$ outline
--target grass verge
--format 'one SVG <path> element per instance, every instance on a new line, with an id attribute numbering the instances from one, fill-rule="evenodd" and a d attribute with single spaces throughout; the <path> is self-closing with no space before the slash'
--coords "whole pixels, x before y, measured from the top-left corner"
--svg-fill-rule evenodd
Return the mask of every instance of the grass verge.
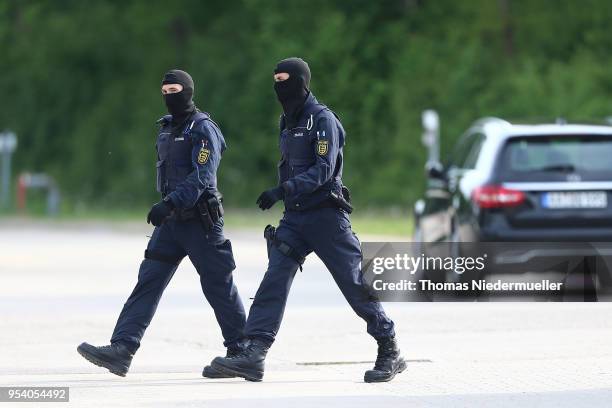
<path id="1" fill-rule="evenodd" d="M 413 228 L 413 221 L 411 216 L 405 213 L 388 210 L 377 209 L 358 211 L 351 215 L 351 220 L 354 232 L 361 234 L 402 237 L 407 238 L 411 236 Z M 84 209 L 71 212 L 64 212 L 55 217 L 48 217 L 39 213 L 35 214 L 28 214 L 27 219 L 62 223 L 67 222 L 136 223 L 145 221 L 148 209 L 144 208 L 134 208 L 136 209 L 104 210 Z M 283 216 L 281 207 L 264 212 L 254 209 L 226 209 L 225 216 L 225 224 L 228 229 L 245 229 L 262 230 L 267 224 L 278 225 L 279 219 Z M 17 215 L 13 213 L 1 213 L 1 217 L 11 217 Z"/>

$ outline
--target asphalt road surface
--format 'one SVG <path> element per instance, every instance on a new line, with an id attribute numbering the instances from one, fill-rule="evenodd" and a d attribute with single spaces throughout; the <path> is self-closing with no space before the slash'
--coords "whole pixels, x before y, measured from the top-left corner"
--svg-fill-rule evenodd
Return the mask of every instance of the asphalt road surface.
<path id="1" fill-rule="evenodd" d="M 89 223 L 73 225 L 15 220 L 0 220 L 0 386 L 70 386 L 70 407 L 246 407 L 373 407 L 377 406 L 416 407 L 609 407 L 612 400 L 612 303 L 386 303 L 385 308 L 396 323 L 401 348 L 409 363 L 406 371 L 389 384 L 364 384 L 363 373 L 375 359 L 376 343 L 365 333 L 365 324 L 353 314 L 320 261 L 311 256 L 295 280 L 281 331 L 269 355 L 263 383 L 249 383 L 241 379 L 209 380 L 201 378 L 201 368 L 215 356 L 223 354 L 222 340 L 211 309 L 202 295 L 195 269 L 185 260 L 169 286 L 126 378 L 117 377 L 85 361 L 75 350 L 79 343 L 107 344 L 120 309 L 132 289 L 150 229 L 146 226 Z M 226 231 L 233 244 L 237 265 L 235 279 L 247 309 L 266 268 L 266 248 L 259 231 Z M 0 402 L 0 408 L 15 404 Z M 36 402 L 15 406 L 37 406 Z"/>

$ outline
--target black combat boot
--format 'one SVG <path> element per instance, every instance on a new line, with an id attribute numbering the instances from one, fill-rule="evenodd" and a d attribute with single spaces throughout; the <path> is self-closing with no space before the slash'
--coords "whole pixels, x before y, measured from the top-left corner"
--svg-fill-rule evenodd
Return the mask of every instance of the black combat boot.
<path id="1" fill-rule="evenodd" d="M 225 374 L 244 378 L 248 381 L 262 381 L 264 370 L 264 363 L 267 352 L 269 348 L 269 344 L 259 339 L 252 339 L 247 347 L 237 355 L 232 357 L 217 357 L 211 362 L 211 367 Z"/>
<path id="2" fill-rule="evenodd" d="M 392 380 L 396 374 L 400 373 L 405 370 L 406 364 L 404 360 L 400 355 L 400 351 L 394 337 L 389 337 L 377 340 L 378 346 L 378 353 L 374 368 L 365 372 L 364 379 L 365 382 L 387 382 Z"/>
<path id="3" fill-rule="evenodd" d="M 208 365 L 203 368 L 202 376 L 206 378 L 232 378 L 236 376 L 234 375 L 226 374 L 212 367 L 212 365 Z M 244 350 L 244 348 L 236 346 L 237 347 L 230 347 L 227 349 L 226 358 L 236 357 L 238 354 Z"/>
<path id="4" fill-rule="evenodd" d="M 97 347 L 85 342 L 78 346 L 77 350 L 79 354 L 92 363 L 98 366 L 106 368 L 112 373 L 120 376 L 125 377 L 134 354 L 122 343 L 114 343 L 110 345 Z"/>

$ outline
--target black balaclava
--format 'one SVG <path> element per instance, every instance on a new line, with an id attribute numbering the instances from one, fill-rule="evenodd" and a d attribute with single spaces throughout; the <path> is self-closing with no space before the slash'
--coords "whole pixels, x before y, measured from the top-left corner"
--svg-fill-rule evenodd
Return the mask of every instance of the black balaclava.
<path id="1" fill-rule="evenodd" d="M 162 81 L 162 85 L 167 84 L 179 84 L 183 86 L 183 90 L 177 93 L 167 94 L 163 95 L 168 111 L 172 116 L 172 121 L 174 125 L 182 124 L 195 110 L 196 108 L 192 98 L 194 93 L 194 83 L 192 78 L 187 72 L 176 69 L 166 72 Z"/>
<path id="2" fill-rule="evenodd" d="M 274 87 L 277 97 L 283 108 L 288 127 L 293 127 L 298 119 L 298 116 L 309 93 L 309 87 L 311 76 L 310 70 L 308 64 L 300 58 L 292 57 L 279 61 L 274 71 L 275 74 L 284 72 L 289 74 L 289 78 L 284 81 L 275 82 Z"/>

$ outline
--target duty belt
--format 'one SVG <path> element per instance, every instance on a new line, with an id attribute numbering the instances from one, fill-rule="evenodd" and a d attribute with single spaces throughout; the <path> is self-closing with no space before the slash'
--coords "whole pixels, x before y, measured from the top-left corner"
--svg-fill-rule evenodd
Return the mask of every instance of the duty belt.
<path id="1" fill-rule="evenodd" d="M 185 209 L 175 210 L 173 214 L 173 217 L 177 220 L 181 221 L 185 221 L 193 219 L 197 217 L 198 213 L 196 209 L 195 208 L 191 208 L 189 209 Z"/>
<path id="2" fill-rule="evenodd" d="M 313 205 L 302 208 L 298 207 L 291 208 L 285 207 L 286 211 L 307 211 L 326 208 L 338 208 L 344 211 L 349 214 L 353 213 L 353 208 L 351 204 L 342 196 L 333 191 L 331 191 L 327 197 L 321 202 Z"/>

